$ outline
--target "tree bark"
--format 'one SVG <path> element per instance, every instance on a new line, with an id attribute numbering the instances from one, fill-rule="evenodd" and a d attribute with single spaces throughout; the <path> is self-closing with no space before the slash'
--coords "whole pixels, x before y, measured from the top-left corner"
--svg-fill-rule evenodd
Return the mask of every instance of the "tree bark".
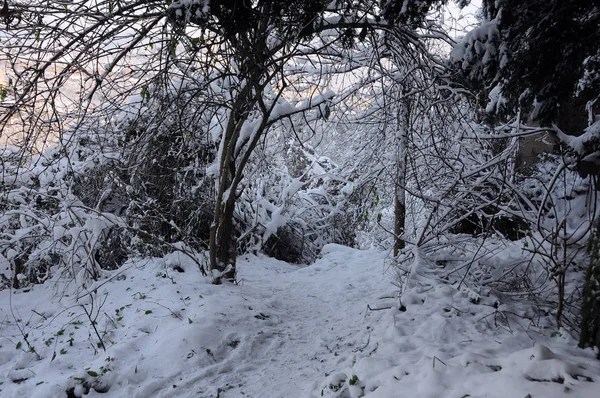
<path id="1" fill-rule="evenodd" d="M 405 243 L 402 237 L 405 231 L 406 212 L 405 199 L 404 187 L 399 187 L 397 186 L 395 191 L 394 222 L 394 232 L 395 238 L 393 251 L 394 257 L 398 256 L 400 251 L 405 248 Z"/>
<path id="2" fill-rule="evenodd" d="M 237 243 L 235 236 L 235 230 L 233 220 L 234 206 L 234 202 L 227 201 L 224 207 L 219 220 L 215 223 L 211 229 L 211 240 L 212 246 L 210 251 L 211 263 L 211 270 L 217 270 L 219 275 L 215 274 L 213 282 L 220 285 L 222 278 L 228 281 L 235 281 L 236 271 Z"/>
<path id="3" fill-rule="evenodd" d="M 214 284 L 221 284 L 223 279 L 231 282 L 235 282 L 236 272 L 237 242 L 234 221 L 235 200 L 238 194 L 237 190 L 243 174 L 243 170 L 262 132 L 260 129 L 244 151 L 237 148 L 241 130 L 250 115 L 250 111 L 259 101 L 262 93 L 257 87 L 264 71 L 259 68 L 253 68 L 253 72 L 246 80 L 246 84 L 241 89 L 233 105 L 228 123 L 220 147 L 220 162 L 214 220 L 211 226 L 209 246 L 210 267 Z M 240 153 L 243 153 L 241 161 L 237 161 Z M 261 126 L 264 131 L 264 123 Z"/>
<path id="4" fill-rule="evenodd" d="M 20 287 L 20 282 L 18 276 L 18 275 L 22 273 L 24 268 L 22 258 L 21 260 L 20 256 L 16 256 L 14 259 L 14 268 L 12 285 L 13 289 L 19 289 Z"/>
<path id="5" fill-rule="evenodd" d="M 235 179 L 235 149 L 241 128 L 248 115 L 248 110 L 252 105 L 251 97 L 252 91 L 251 85 L 247 83 L 241 90 L 233 105 L 227 126 L 222 138 L 220 149 L 220 159 L 214 220 L 210 230 L 209 252 L 210 260 L 210 268 L 213 278 L 213 283 L 220 284 L 223 277 L 230 281 L 235 281 L 235 268 L 236 248 L 233 218 L 235 203 L 236 187 L 234 183 Z"/>
<path id="6" fill-rule="evenodd" d="M 394 201 L 394 242 L 393 253 L 395 258 L 405 246 L 404 235 L 406 227 L 406 174 L 407 152 L 407 142 L 410 119 L 409 110 L 410 112 L 409 104 L 406 99 L 401 99 L 398 114 L 398 129 L 396 135 L 396 175 Z"/>

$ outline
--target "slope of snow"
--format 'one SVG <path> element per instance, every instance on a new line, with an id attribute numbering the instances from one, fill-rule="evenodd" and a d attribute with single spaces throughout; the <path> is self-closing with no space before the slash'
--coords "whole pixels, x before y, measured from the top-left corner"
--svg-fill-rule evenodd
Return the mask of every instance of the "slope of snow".
<path id="1" fill-rule="evenodd" d="M 406 292 L 401 306 L 385 265 L 385 253 L 362 251 L 328 244 L 316 264 L 301 268 L 265 257 L 245 256 L 239 259 L 240 285 L 214 286 L 196 270 L 195 265 L 174 253 L 162 259 L 132 261 L 107 279 L 88 287 L 77 303 L 72 286 L 58 283 L 32 287 L 30 291 L 0 291 L 0 396 L 5 397 L 66 397 L 68 389 L 72 396 L 101 397 L 352 397 L 527 397 L 598 397 L 600 366 L 592 351 L 575 349 L 575 342 L 559 332 L 535 330 L 522 320 L 482 299 L 477 305 L 471 293 L 440 282 L 417 281 Z M 86 310 L 96 322 L 93 328 Z"/>

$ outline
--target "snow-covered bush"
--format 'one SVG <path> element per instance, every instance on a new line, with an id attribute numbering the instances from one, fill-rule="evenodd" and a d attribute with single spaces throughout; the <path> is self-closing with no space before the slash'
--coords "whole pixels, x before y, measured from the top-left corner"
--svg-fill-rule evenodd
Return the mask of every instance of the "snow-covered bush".
<path id="1" fill-rule="evenodd" d="M 600 226 L 599 219 L 596 219 L 593 235 L 589 239 L 588 245 L 589 263 L 587 267 L 583 292 L 583 301 L 581 307 L 581 329 L 579 343 L 581 347 L 591 346 L 600 349 Z M 598 351 L 598 357 L 600 360 L 600 351 Z"/>
<path id="2" fill-rule="evenodd" d="M 260 151 L 249 172 L 247 188 L 238 203 L 236 217 L 241 233 L 239 243 L 241 252 L 248 251 L 259 251 L 279 259 L 294 263 L 311 263 L 319 256 L 321 248 L 327 243 L 336 243 L 353 246 L 355 221 L 351 214 L 353 208 L 350 204 L 343 171 L 333 160 L 325 156 L 320 156 L 308 142 L 302 143 L 286 135 L 284 130 L 281 137 L 274 139 L 274 143 Z M 265 167 L 264 158 L 274 159 L 275 167 Z"/>
<path id="3" fill-rule="evenodd" d="M 109 253 L 101 254 L 100 248 L 108 238 L 111 229 L 123 223 L 115 214 L 103 213 L 98 206 L 92 206 L 92 198 L 87 196 L 88 206 L 73 194 L 76 181 L 88 170 L 100 167 L 101 156 L 88 156 L 93 150 L 77 141 L 67 140 L 76 143 L 68 147 L 60 145 L 46 149 L 42 154 L 29 159 L 20 152 L 21 165 L 5 168 L 5 176 L 2 188 L 2 207 L 0 249 L 3 273 L 11 275 L 13 288 L 22 287 L 30 283 L 41 283 L 54 277 L 78 278 L 80 284 L 89 279 L 97 279 L 104 269 L 118 267 L 122 261 L 113 261 L 118 252 L 124 250 L 123 240 Z M 105 191 L 99 189 L 92 196 L 96 197 Z M 8 166 L 9 162 L 5 160 L 4 165 Z M 9 153 L 14 157 L 12 148 Z"/>
<path id="4" fill-rule="evenodd" d="M 214 203 L 210 195 L 210 182 L 205 175 L 205 168 L 213 155 L 207 144 L 200 142 L 202 138 L 188 137 L 182 129 L 156 128 L 152 126 L 144 126 L 144 130 L 132 150 L 127 153 L 123 159 L 127 166 L 127 189 L 128 201 L 125 213 L 128 223 L 144 232 L 141 237 L 157 247 L 161 245 L 156 241 L 152 241 L 153 236 L 159 237 L 167 243 L 184 241 L 197 249 L 207 248 L 208 238 Z M 143 127 L 142 122 L 137 121 L 137 128 Z"/>
<path id="5" fill-rule="evenodd" d="M 483 291 L 499 299 L 499 303 L 516 303 L 521 299 L 533 300 L 538 307 L 523 313 L 535 325 L 534 314 L 553 314 L 558 327 L 564 327 L 573 332 L 579 332 L 583 285 L 583 270 L 588 264 L 586 249 L 596 210 L 599 204 L 592 179 L 581 177 L 573 167 L 575 162 L 567 152 L 564 156 L 547 155 L 534 167 L 522 174 L 514 168 L 514 147 L 509 146 L 502 152 L 495 151 L 483 141 L 476 152 L 462 144 L 461 168 L 450 181 L 439 201 L 426 202 L 425 208 L 429 211 L 418 245 L 405 251 L 395 262 L 402 291 L 421 282 L 424 276 L 438 278 L 481 295 Z M 515 143 L 519 131 L 508 130 Z M 519 127 L 520 131 L 527 131 L 526 127 Z M 480 139 L 487 136 L 479 133 Z"/>

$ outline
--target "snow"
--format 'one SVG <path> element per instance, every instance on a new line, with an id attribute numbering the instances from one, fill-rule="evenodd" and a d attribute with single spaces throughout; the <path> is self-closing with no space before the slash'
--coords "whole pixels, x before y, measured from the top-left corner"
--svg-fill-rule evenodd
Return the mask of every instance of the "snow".
<path id="1" fill-rule="evenodd" d="M 473 57 L 476 55 L 481 57 L 481 63 L 484 68 L 488 63 L 493 61 L 498 56 L 494 41 L 499 36 L 498 29 L 498 19 L 493 20 L 483 22 L 478 26 L 467 33 L 453 49 L 450 55 L 450 61 L 454 63 L 461 63 L 461 67 L 466 70 L 470 67 L 469 63 L 473 61 Z"/>
<path id="2" fill-rule="evenodd" d="M 0 290 L 0 388 L 2 397 L 62 397 L 70 387 L 78 397 L 89 389 L 88 397 L 351 397 L 444 397 L 597 397 L 600 366 L 593 351 L 574 348 L 576 343 L 561 331 L 534 329 L 526 319 L 510 315 L 515 303 L 492 304 L 495 298 L 426 277 L 430 270 L 424 264 L 404 294 L 401 307 L 386 252 L 363 251 L 332 244 L 324 246 L 320 259 L 310 266 L 300 267 L 262 256 L 244 255 L 238 259 L 239 285 L 212 285 L 209 278 L 201 276 L 196 264 L 182 254 L 174 253 L 161 258 L 131 261 L 84 290 L 55 278 L 54 282 L 15 291 Z M 106 348 L 104 352 L 84 310 L 90 312 Z"/>
<path id="3" fill-rule="evenodd" d="M 600 121 L 596 121 L 584 130 L 584 134 L 577 137 L 566 135 L 560 131 L 558 132 L 559 138 L 569 145 L 576 153 L 582 156 L 596 153 L 597 157 L 597 152 L 600 147 Z M 596 158 L 588 160 L 597 160 Z"/>

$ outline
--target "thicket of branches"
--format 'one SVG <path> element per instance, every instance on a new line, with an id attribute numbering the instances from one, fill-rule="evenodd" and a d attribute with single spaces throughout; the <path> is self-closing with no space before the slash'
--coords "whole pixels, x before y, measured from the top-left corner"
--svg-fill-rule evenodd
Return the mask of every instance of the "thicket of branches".
<path id="1" fill-rule="evenodd" d="M 588 111 L 584 131 L 566 131 L 555 111 L 562 76 L 543 75 L 558 85 L 545 92 L 536 79 L 523 80 L 523 71 L 539 69 L 534 52 L 538 41 L 558 35 L 552 24 L 539 26 L 521 58 L 513 55 L 532 5 L 484 1 L 484 21 L 456 44 L 438 23 L 436 11 L 446 1 L 219 1 L 213 0 L 67 2 L 5 1 L 0 13 L 2 20 L 0 60 L 11 78 L 1 90 L 2 175 L 0 259 L 7 284 L 14 288 L 59 279 L 83 288 L 89 279 L 101 279 L 136 256 L 160 256 L 175 250 L 191 258 L 216 283 L 235 280 L 238 253 L 262 252 L 290 262 L 310 263 L 326 243 L 389 248 L 402 292 L 427 275 L 477 294 L 511 298 L 525 296 L 536 303 L 538 311 L 555 314 L 557 324 L 582 333 L 582 344 L 598 344 L 597 232 L 599 124 L 594 106 L 598 98 L 597 46 L 578 58 L 560 57 L 576 66 L 568 96 L 559 100 Z M 554 136 L 560 148 L 536 166 L 523 168 L 518 158 L 521 138 Z M 598 18 L 598 11 L 581 4 L 567 9 L 589 29 Z M 497 254 L 509 245 L 521 254 L 511 259 L 498 259 Z M 544 6 L 545 16 L 558 17 L 554 8 Z M 579 86 L 587 103 L 574 101 Z"/>

